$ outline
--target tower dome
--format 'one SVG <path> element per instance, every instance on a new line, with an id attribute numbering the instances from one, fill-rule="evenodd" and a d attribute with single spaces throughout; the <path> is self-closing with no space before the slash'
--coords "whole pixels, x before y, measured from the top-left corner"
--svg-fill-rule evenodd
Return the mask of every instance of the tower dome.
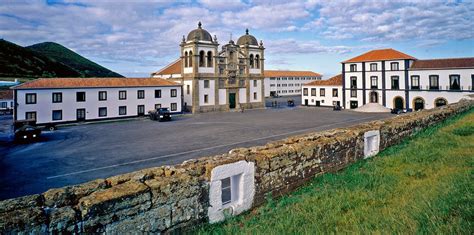
<path id="1" fill-rule="evenodd" d="M 237 44 L 239 45 L 243 45 L 247 44 L 251 45 L 258 46 L 258 42 L 256 38 L 253 36 L 249 34 L 249 30 L 247 29 L 246 29 L 246 34 L 242 36 L 237 40 Z"/>
<path id="2" fill-rule="evenodd" d="M 202 28 L 202 25 L 200 21 L 198 24 L 198 28 L 191 31 L 187 36 L 187 41 L 194 40 L 195 38 L 200 41 L 211 41 L 212 43 L 212 37 L 210 33 Z"/>

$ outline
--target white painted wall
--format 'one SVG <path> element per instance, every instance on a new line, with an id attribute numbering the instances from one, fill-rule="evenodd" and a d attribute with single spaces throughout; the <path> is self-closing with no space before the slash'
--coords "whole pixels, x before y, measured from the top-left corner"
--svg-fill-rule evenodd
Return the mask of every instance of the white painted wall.
<path id="1" fill-rule="evenodd" d="M 188 106 L 192 106 L 192 102 L 193 86 L 193 81 L 191 80 L 186 80 L 184 81 L 183 90 L 183 102 L 187 104 Z M 188 90 L 189 87 L 189 92 Z"/>
<path id="2" fill-rule="evenodd" d="M 0 102 L 0 110 L 5 109 L 13 109 L 14 105 L 14 100 L 12 99 L 1 99 Z M 1 108 L 4 106 L 6 106 L 6 108 Z"/>
<path id="3" fill-rule="evenodd" d="M 278 96 L 293 96 L 302 94 L 302 87 L 306 84 L 317 80 L 321 80 L 321 77 L 275 77 L 271 78 L 267 76 L 264 80 L 264 87 L 265 97 L 270 97 L 270 91 L 275 91 Z"/>
<path id="4" fill-rule="evenodd" d="M 308 95 L 306 96 L 301 92 L 302 99 L 302 103 L 304 106 L 306 98 L 308 101 L 308 105 L 313 106 L 315 106 L 317 101 L 321 102 L 320 103 L 320 106 L 334 106 L 336 103 L 333 102 L 339 102 L 342 107 L 342 86 L 310 86 L 306 85 L 302 87 L 304 88 L 308 88 Z M 337 89 L 338 91 L 338 95 L 337 97 L 333 97 L 333 89 Z M 316 89 L 316 96 L 312 96 L 311 91 L 312 87 Z M 321 88 L 325 89 L 325 96 L 321 96 L 320 93 L 320 89 L 323 89 Z"/>
<path id="5" fill-rule="evenodd" d="M 240 88 L 239 91 L 239 103 L 247 103 L 246 96 L 246 89 L 244 88 Z"/>
<path id="6" fill-rule="evenodd" d="M 227 94 L 226 89 L 219 89 L 219 104 L 221 105 L 223 105 L 227 104 Z"/>
<path id="7" fill-rule="evenodd" d="M 262 86 L 262 82 L 261 80 L 257 80 L 256 79 L 257 83 L 255 88 L 254 83 L 255 80 L 249 80 L 250 82 L 250 102 L 261 102 L 262 100 L 262 91 L 261 93 Z M 257 93 L 257 97 L 258 98 L 254 99 L 254 95 L 255 91 Z"/>
<path id="8" fill-rule="evenodd" d="M 171 103 L 177 103 L 177 110 L 172 112 L 181 112 L 181 86 L 174 86 L 172 87 L 132 87 L 110 88 L 96 88 L 52 89 L 43 89 L 17 90 L 17 120 L 24 120 L 26 112 L 37 112 L 37 124 L 59 122 L 76 121 L 76 109 L 86 108 L 86 120 L 91 119 L 102 119 L 122 117 L 137 116 L 137 105 L 145 105 L 145 115 L 150 110 L 155 109 L 155 104 L 161 104 L 161 107 L 166 107 L 171 108 Z M 26 100 L 25 93 L 36 93 L 37 97 L 37 104 L 25 104 Z M 62 92 L 62 103 L 52 103 L 52 92 Z M 62 110 L 62 120 L 52 121 L 52 110 Z M 86 102 L 76 102 L 76 92 L 86 92 Z M 99 91 L 107 91 L 107 100 L 103 101 L 98 101 L 98 95 Z M 107 107 L 107 117 L 99 117 L 98 112 L 99 107 Z M 127 90 L 127 100 L 119 100 L 119 91 Z M 145 99 L 137 99 L 137 90 L 145 90 Z M 119 115 L 119 106 L 127 106 L 127 115 Z M 154 93 L 157 89 L 161 89 L 162 93 L 161 98 L 155 98 Z M 171 89 L 177 89 L 177 97 L 170 97 Z"/>
<path id="9" fill-rule="evenodd" d="M 215 103 L 215 81 L 213 80 L 209 80 L 209 88 L 204 88 L 204 80 L 199 80 L 199 105 L 202 106 L 214 105 Z M 204 96 L 207 95 L 208 95 L 208 103 L 205 103 Z"/>

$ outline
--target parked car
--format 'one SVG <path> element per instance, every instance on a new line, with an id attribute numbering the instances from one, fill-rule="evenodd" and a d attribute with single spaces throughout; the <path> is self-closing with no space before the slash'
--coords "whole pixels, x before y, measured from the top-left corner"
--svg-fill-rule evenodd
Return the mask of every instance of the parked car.
<path id="1" fill-rule="evenodd" d="M 172 116 L 168 108 L 158 108 L 160 109 L 150 111 L 149 114 L 151 120 L 166 121 L 170 121 Z"/>
<path id="2" fill-rule="evenodd" d="M 287 101 L 288 107 L 294 107 L 295 105 L 294 100 L 290 99 Z"/>
<path id="3" fill-rule="evenodd" d="M 392 110 L 391 108 L 391 113 L 394 114 L 399 114 L 403 113 L 403 110 L 397 108 L 393 108 Z"/>
<path id="4" fill-rule="evenodd" d="M 20 141 L 32 141 L 36 140 L 40 137 L 41 133 L 41 129 L 37 127 L 29 125 L 24 125 L 16 130 L 15 133 L 15 140 Z"/>
<path id="5" fill-rule="evenodd" d="M 342 107 L 338 105 L 334 105 L 333 108 L 334 111 L 341 111 L 342 108 L 340 108 Z"/>

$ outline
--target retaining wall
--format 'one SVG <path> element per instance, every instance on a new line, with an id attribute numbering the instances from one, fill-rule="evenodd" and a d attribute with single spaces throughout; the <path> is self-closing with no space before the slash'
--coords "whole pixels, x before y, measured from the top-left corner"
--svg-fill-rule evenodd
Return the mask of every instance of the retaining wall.
<path id="1" fill-rule="evenodd" d="M 129 231 L 146 232 L 165 232 L 176 231 L 198 223 L 218 221 L 264 203 L 267 194 L 278 196 L 289 192 L 318 175 L 339 170 L 357 161 L 373 155 L 379 151 L 396 144 L 420 130 L 440 122 L 454 115 L 468 110 L 474 106 L 474 101 L 462 101 L 445 107 L 397 116 L 386 120 L 366 123 L 347 128 L 343 128 L 297 136 L 269 143 L 263 146 L 235 149 L 226 154 L 190 160 L 178 165 L 151 168 L 131 173 L 93 181 L 82 184 L 49 190 L 44 193 L 6 200 L 0 202 L 0 233 L 102 232 L 121 233 Z M 230 192 L 228 199 L 225 192 Z M 225 188 L 229 184 L 229 191 Z"/>

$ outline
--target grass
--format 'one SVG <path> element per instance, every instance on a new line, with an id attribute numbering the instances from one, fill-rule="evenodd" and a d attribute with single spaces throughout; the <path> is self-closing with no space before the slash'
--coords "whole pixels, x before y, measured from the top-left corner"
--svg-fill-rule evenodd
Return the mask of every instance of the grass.
<path id="1" fill-rule="evenodd" d="M 204 225 L 196 229 L 193 233 L 204 234 L 307 234 L 330 233 L 380 233 L 467 234 L 474 232 L 474 192 L 473 177 L 474 155 L 474 110 L 472 109 L 467 113 L 450 119 L 441 124 L 427 129 L 398 145 L 387 149 L 374 158 L 356 163 L 340 172 L 317 177 L 308 184 L 291 194 L 275 200 L 270 198 L 266 204 L 242 215 L 230 219 L 223 223 L 212 225 Z"/>

